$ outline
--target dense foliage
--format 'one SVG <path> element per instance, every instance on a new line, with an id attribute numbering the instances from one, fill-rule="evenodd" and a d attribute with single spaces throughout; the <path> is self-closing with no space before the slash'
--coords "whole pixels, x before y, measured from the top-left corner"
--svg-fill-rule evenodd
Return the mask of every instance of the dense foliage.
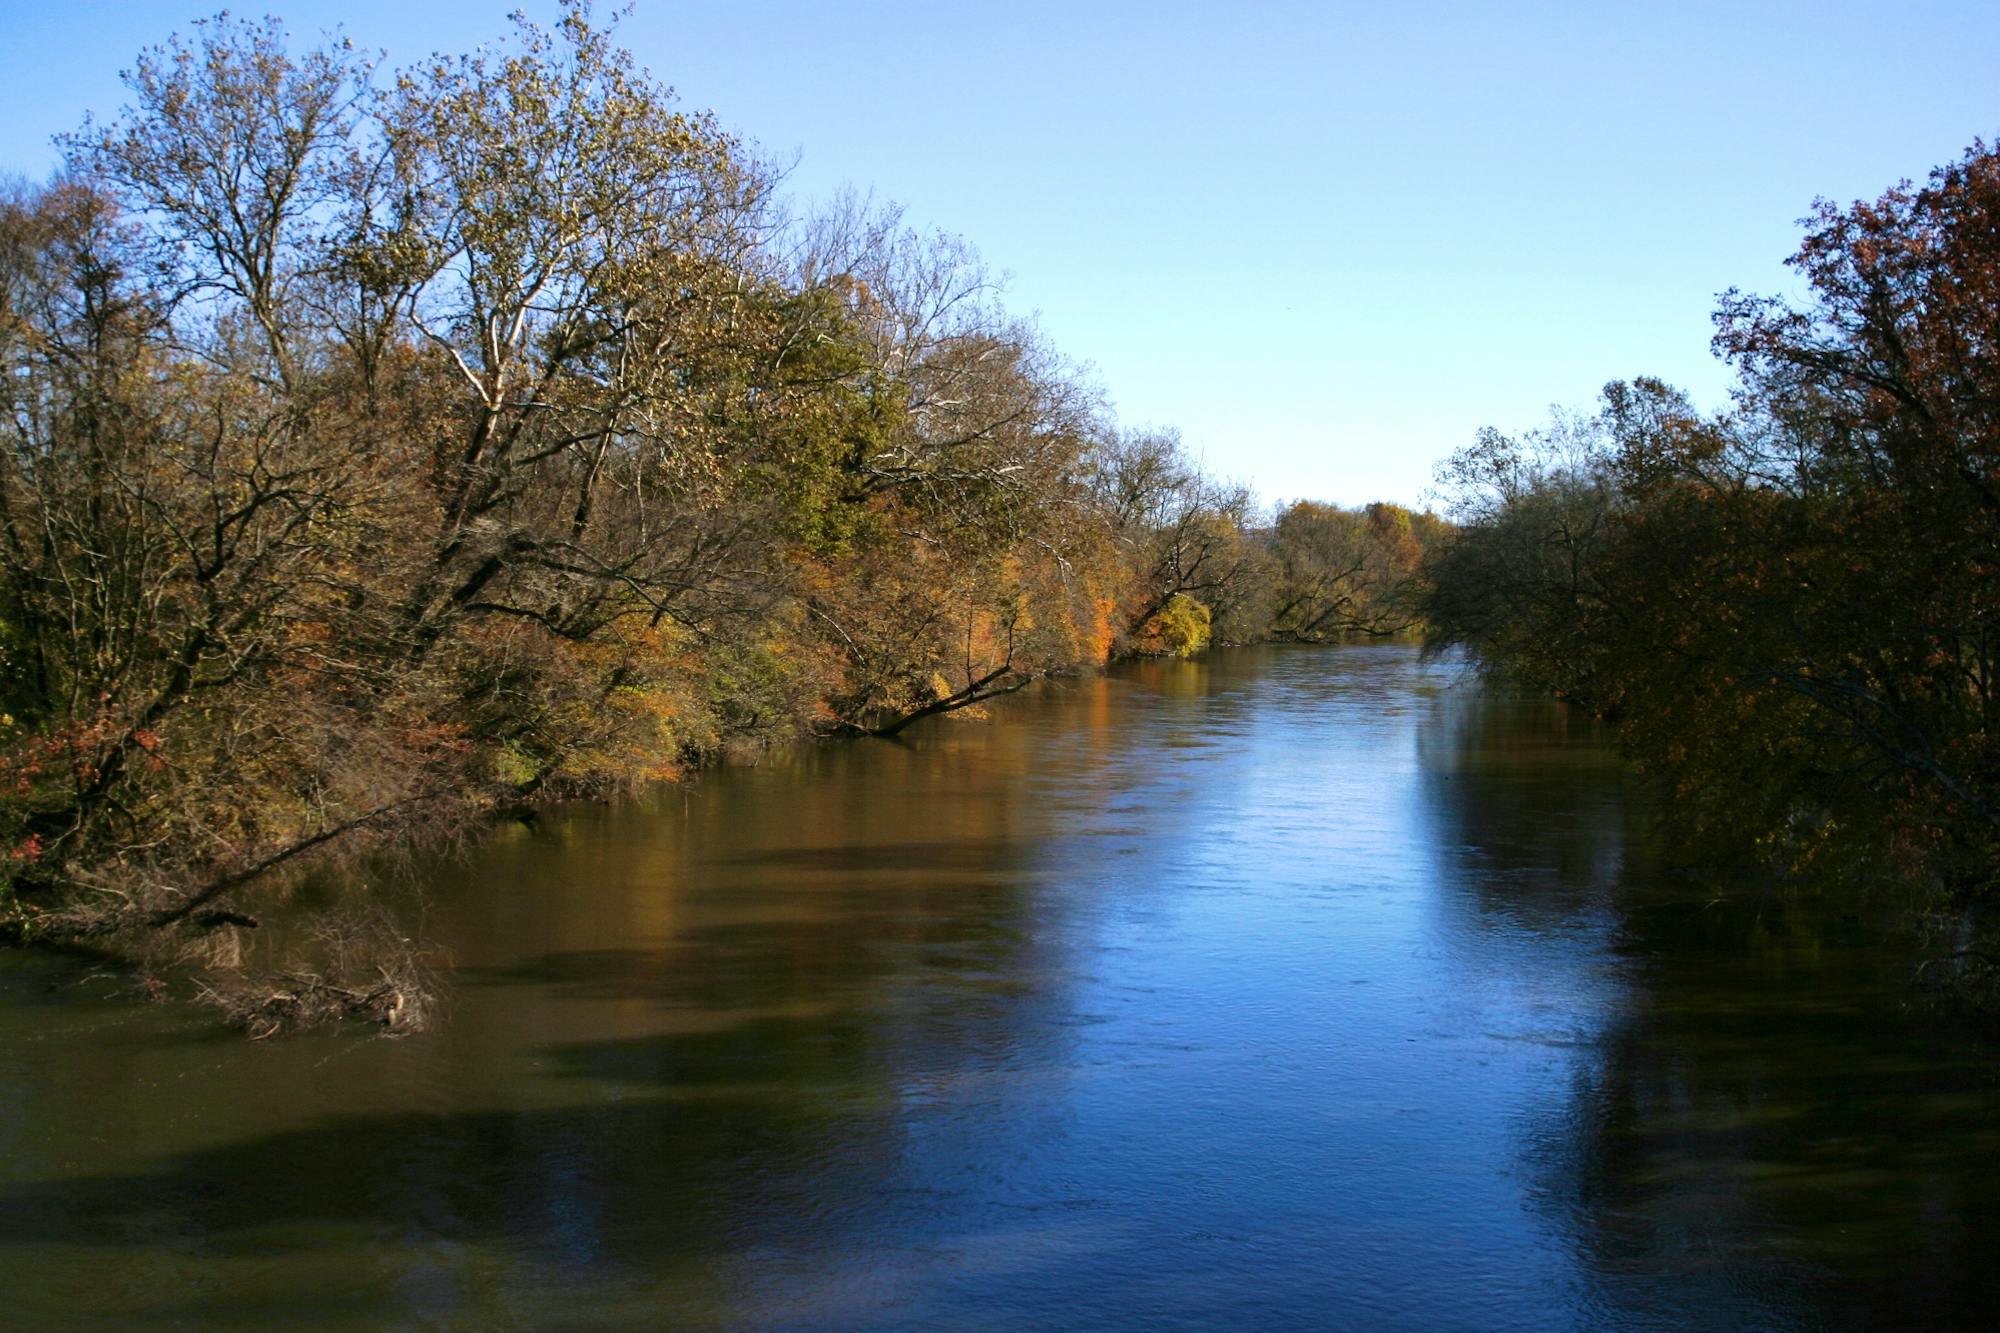
<path id="1" fill-rule="evenodd" d="M 1676 824 L 1713 848 L 1754 848 L 1787 867 L 1876 865 L 1901 883 L 1925 886 L 1963 922 L 2000 880 L 2000 751 L 1994 678 L 2000 569 L 2000 154 L 1978 143 L 1959 160 L 1868 203 L 1818 205 L 1793 264 L 1810 294 L 1804 305 L 1730 292 L 1722 298 L 1715 347 L 1740 373 L 1733 409 L 1708 416 L 1655 380 L 1609 386 L 1599 410 L 1515 439 L 1488 432 L 1443 469 L 1463 528 L 1435 553 L 1427 612 L 1437 641 L 1468 645 L 1488 666 L 1611 715 L 1634 758 L 1671 785 Z"/>
<path id="2" fill-rule="evenodd" d="M 685 112 L 575 3 L 552 32 L 520 21 L 512 42 L 386 74 L 343 42 L 294 53 L 280 25 L 218 18 L 138 59 L 124 112 L 67 138 L 64 174 L 0 201 L 0 906 L 16 938 L 187 937 L 248 923 L 227 898 L 280 868 L 442 833 L 524 797 L 611 792 L 738 747 L 821 733 L 883 733 L 1129 652 L 1192 653 L 1210 642 L 1397 630 L 1414 614 L 1405 588 L 1437 522 L 1384 505 L 1360 513 L 1301 503 L 1266 525 L 1246 492 L 1203 476 L 1171 433 L 1120 431 L 1075 371 L 996 301 L 996 285 L 963 241 L 913 233 L 891 211 L 844 202 L 811 217 L 788 216 L 767 168 L 709 117 Z"/>

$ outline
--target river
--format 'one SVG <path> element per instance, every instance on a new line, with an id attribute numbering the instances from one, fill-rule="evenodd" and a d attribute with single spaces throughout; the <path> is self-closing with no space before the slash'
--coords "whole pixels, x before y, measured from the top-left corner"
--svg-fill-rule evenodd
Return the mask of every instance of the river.
<path id="1" fill-rule="evenodd" d="M 926 722 L 899 741 L 803 747 L 614 809 L 583 807 L 507 832 L 431 873 L 412 928 L 452 963 L 445 1019 L 433 1034 L 397 1040 L 337 1031 L 249 1043 L 190 1006 L 134 1004 L 122 983 L 65 960 L 0 958 L 0 1323 L 237 1326 L 1124 1328 L 1750 1328 L 1983 1323 L 2000 1313 L 2000 1060 L 1907 1005 L 1911 956 L 1861 908 L 1706 882 L 1659 865 L 1638 796 L 1590 725 L 1553 704 L 1493 697 L 1456 666 L 1395 645 L 1238 650 L 1047 686 L 997 705 L 990 720 Z"/>

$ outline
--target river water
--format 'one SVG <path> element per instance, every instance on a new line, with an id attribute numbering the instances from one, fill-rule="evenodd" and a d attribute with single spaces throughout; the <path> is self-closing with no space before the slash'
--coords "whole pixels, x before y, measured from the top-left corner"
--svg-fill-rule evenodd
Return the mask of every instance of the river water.
<path id="1" fill-rule="evenodd" d="M 891 741 L 805 748 L 613 810 L 581 809 L 508 833 L 430 876 L 419 928 L 453 964 L 445 1023 L 404 1041 L 333 1032 L 249 1043 L 184 1005 L 144 1006 L 74 962 L 0 960 L 0 1323 L 217 1325 L 935 1327 L 1781 1328 L 1990 1322 L 2000 1288 L 2000 1059 L 1907 1008 L 1910 956 L 1865 912 L 1669 874 L 1649 848 L 1638 799 L 1591 728 L 1556 705 L 1492 698 L 1454 665 L 1383 646 L 1244 650 L 1129 668 L 1010 699 L 986 722 L 939 720 Z"/>

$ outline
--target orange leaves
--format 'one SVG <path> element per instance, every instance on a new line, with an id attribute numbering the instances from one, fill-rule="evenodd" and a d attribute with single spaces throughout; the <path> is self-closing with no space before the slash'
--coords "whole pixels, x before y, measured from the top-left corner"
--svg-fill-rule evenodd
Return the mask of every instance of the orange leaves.
<path id="1" fill-rule="evenodd" d="M 1094 596 L 1089 599 L 1090 611 L 1087 636 L 1083 643 L 1081 655 L 1091 666 L 1101 665 L 1109 661 L 1115 644 L 1117 603 L 1114 598 L 1106 596 Z"/>

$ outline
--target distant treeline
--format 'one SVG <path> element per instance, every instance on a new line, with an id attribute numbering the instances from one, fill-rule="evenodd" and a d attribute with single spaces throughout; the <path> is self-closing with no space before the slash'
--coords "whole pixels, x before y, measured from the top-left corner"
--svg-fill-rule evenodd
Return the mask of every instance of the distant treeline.
<path id="1" fill-rule="evenodd" d="M 1609 715 L 1632 756 L 1669 788 L 1674 825 L 1711 850 L 1916 886 L 1961 929 L 2000 884 L 2000 732 L 1995 677 L 2000 625 L 2000 154 L 1978 142 L 1961 159 L 1866 203 L 1817 205 L 1792 266 L 1810 293 L 1801 304 L 1726 292 L 1716 316 L 1715 348 L 1739 373 L 1732 408 L 1708 415 L 1656 380 L 1610 385 L 1599 409 L 1514 439 L 1489 432 L 1442 469 L 1462 529 L 1433 559 L 1426 612 L 1435 642 L 1468 646 L 1489 669 Z"/>
<path id="2" fill-rule="evenodd" d="M 510 42 L 385 73 L 342 41 L 295 51 L 279 25 L 218 18 L 138 58 L 124 112 L 66 138 L 62 174 L 0 200 L 0 889 L 0 919 L 15 939 L 194 938 L 248 924 L 234 891 L 323 859 L 444 834 L 526 798 L 609 793 L 738 748 L 821 734 L 880 734 L 1128 653 L 1191 653 L 1212 642 L 1393 633 L 1413 623 L 1413 577 L 1445 526 L 1427 513 L 1300 503 L 1265 517 L 1246 490 L 1203 476 L 1171 432 L 1120 429 L 1082 376 L 998 301 L 995 283 L 962 240 L 907 229 L 894 211 L 848 200 L 816 212 L 790 212 L 772 171 L 708 116 L 684 112 L 577 3 L 551 31 L 521 21 Z"/>

